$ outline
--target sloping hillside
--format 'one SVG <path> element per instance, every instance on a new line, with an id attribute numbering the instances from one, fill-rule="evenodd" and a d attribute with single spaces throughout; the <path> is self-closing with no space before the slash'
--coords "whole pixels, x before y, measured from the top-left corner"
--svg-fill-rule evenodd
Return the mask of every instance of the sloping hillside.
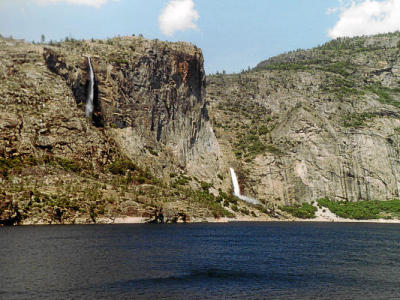
<path id="1" fill-rule="evenodd" d="M 290 52 L 262 62 L 251 71 L 239 74 L 224 75 L 220 74 L 209 77 L 207 83 L 207 95 L 210 106 L 210 115 L 214 130 L 225 156 L 236 166 L 244 193 L 271 204 L 286 205 L 301 202 L 309 202 L 324 197 L 339 200 L 355 201 L 376 199 L 383 200 L 399 197 L 400 171 L 400 33 L 335 40 L 313 49 Z"/>

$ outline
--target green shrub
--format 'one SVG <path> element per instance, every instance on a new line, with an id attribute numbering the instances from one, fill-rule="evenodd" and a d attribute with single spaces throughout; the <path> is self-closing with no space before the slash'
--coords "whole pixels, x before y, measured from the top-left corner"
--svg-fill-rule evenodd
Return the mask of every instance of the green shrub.
<path id="1" fill-rule="evenodd" d="M 158 152 L 152 149 L 149 149 L 150 154 L 155 155 L 153 156 L 158 156 Z"/>
<path id="2" fill-rule="evenodd" d="M 340 62 L 332 63 L 322 69 L 329 72 L 330 72 L 339 74 L 345 77 L 349 76 L 350 74 L 356 69 L 347 62 L 341 61 Z"/>
<path id="3" fill-rule="evenodd" d="M 376 114 L 372 113 L 365 112 L 363 113 L 357 113 L 349 114 L 343 117 L 343 123 L 344 127 L 360 128 L 361 127 L 365 126 L 367 122 L 376 117 Z"/>
<path id="4" fill-rule="evenodd" d="M 178 178 L 173 181 L 175 182 L 172 182 L 171 186 L 174 188 L 176 188 L 180 186 L 183 186 L 189 183 L 189 177 L 187 177 L 181 174 Z"/>
<path id="5" fill-rule="evenodd" d="M 19 173 L 22 171 L 23 167 L 27 165 L 32 166 L 38 165 L 39 163 L 38 159 L 36 157 L 30 156 L 31 157 L 24 158 L 20 157 L 8 158 L 4 158 L 0 157 L 0 176 L 2 176 L 6 179 L 10 172 Z"/>
<path id="6" fill-rule="evenodd" d="M 286 206 L 280 207 L 281 210 L 289 213 L 295 217 L 303 219 L 311 219 L 316 217 L 314 212 L 318 211 L 316 207 L 307 203 L 303 203 L 302 205 L 297 204 L 293 206 Z"/>
<path id="7" fill-rule="evenodd" d="M 213 186 L 212 185 L 211 183 L 201 182 L 201 188 L 205 191 L 209 191 L 209 188 Z"/>
<path id="8" fill-rule="evenodd" d="M 366 90 L 376 94 L 378 97 L 379 95 L 378 101 L 384 104 L 387 104 L 400 108 L 400 102 L 393 99 L 391 93 L 397 93 L 400 91 L 397 89 L 391 89 L 383 86 L 379 83 L 375 83 L 369 85 L 365 87 Z"/>
<path id="9" fill-rule="evenodd" d="M 224 217 L 234 217 L 234 215 L 230 212 L 225 209 L 217 200 L 216 202 L 216 197 L 212 194 L 207 191 L 209 190 L 200 190 L 194 191 L 190 189 L 184 189 L 183 191 L 185 192 L 187 196 L 191 198 L 195 201 L 202 204 L 204 206 L 208 208 L 212 213 L 215 218 Z M 223 204 L 225 207 L 225 202 Z"/>
<path id="10" fill-rule="evenodd" d="M 117 175 L 124 175 L 127 170 L 134 171 L 138 168 L 135 165 L 135 164 L 128 160 L 116 160 L 115 162 L 110 164 L 108 167 L 109 170 L 112 174 Z"/>
<path id="11" fill-rule="evenodd" d="M 243 208 L 239 211 L 242 213 L 246 215 L 249 215 L 250 213 L 250 212 L 247 208 Z"/>
<path id="12" fill-rule="evenodd" d="M 20 172 L 22 168 L 22 162 L 20 158 L 0 158 L 0 175 L 2 175 L 6 179 L 9 173 L 9 172 L 13 170 L 13 171 Z"/>
<path id="13" fill-rule="evenodd" d="M 306 63 L 302 62 L 295 63 L 285 62 L 280 62 L 276 63 L 273 63 L 258 67 L 254 68 L 255 71 L 262 70 L 262 69 L 267 70 L 306 70 L 310 68 Z"/>
<path id="14" fill-rule="evenodd" d="M 129 64 L 129 60 L 128 60 L 121 58 L 110 58 L 109 61 L 112 62 L 113 62 L 120 65 L 121 64 Z"/>
<path id="15" fill-rule="evenodd" d="M 268 128 L 264 125 L 261 125 L 258 129 L 258 134 L 260 135 L 264 135 L 268 133 L 269 132 Z"/>
<path id="16" fill-rule="evenodd" d="M 271 144 L 270 144 L 266 146 L 266 151 L 274 155 L 278 156 L 282 156 L 284 154 L 280 149 L 275 146 Z"/>
<path id="17" fill-rule="evenodd" d="M 71 171 L 75 173 L 77 173 L 81 171 L 82 169 L 82 167 L 79 162 L 76 161 L 63 158 L 54 158 L 55 162 L 66 171 Z"/>
<path id="18" fill-rule="evenodd" d="M 142 176 L 141 176 L 137 178 L 136 177 L 136 181 L 140 184 L 144 184 L 146 182 L 146 178 Z"/>

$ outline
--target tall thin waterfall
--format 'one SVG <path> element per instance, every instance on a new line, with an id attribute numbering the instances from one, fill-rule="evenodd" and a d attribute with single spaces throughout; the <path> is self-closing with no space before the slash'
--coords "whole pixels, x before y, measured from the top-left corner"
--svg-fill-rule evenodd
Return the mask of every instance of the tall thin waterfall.
<path id="1" fill-rule="evenodd" d="M 234 195 L 240 199 L 246 202 L 253 204 L 259 204 L 261 203 L 257 200 L 253 198 L 244 196 L 240 194 L 240 189 L 237 177 L 235 172 L 233 168 L 230 168 L 231 175 L 234 192 Z"/>
<path id="2" fill-rule="evenodd" d="M 89 91 L 88 92 L 87 99 L 85 107 L 85 113 L 87 118 L 91 117 L 93 113 L 94 107 L 93 98 L 94 100 L 94 76 L 93 69 L 91 63 L 90 57 L 87 57 L 90 71 Z"/>

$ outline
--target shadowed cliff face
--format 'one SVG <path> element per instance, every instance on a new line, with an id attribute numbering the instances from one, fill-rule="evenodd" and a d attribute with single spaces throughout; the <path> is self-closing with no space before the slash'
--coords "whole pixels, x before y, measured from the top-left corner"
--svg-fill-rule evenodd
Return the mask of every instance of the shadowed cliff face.
<path id="1" fill-rule="evenodd" d="M 209 180 L 216 177 L 219 172 L 219 164 L 215 163 L 220 155 L 218 145 L 209 123 L 205 97 L 205 77 L 201 50 L 192 45 L 183 43 L 173 44 L 150 41 L 137 37 L 117 38 L 105 45 L 97 42 L 88 43 L 86 48 L 79 47 L 73 49 L 52 47 L 44 49 L 44 58 L 49 69 L 61 76 L 72 89 L 77 105 L 83 109 L 86 100 L 89 81 L 89 69 L 86 56 L 90 55 L 95 77 L 95 108 L 92 121 L 95 126 L 107 127 L 116 141 L 123 153 L 140 165 L 151 169 L 153 173 L 160 177 L 178 170 L 187 171 L 191 174 Z"/>

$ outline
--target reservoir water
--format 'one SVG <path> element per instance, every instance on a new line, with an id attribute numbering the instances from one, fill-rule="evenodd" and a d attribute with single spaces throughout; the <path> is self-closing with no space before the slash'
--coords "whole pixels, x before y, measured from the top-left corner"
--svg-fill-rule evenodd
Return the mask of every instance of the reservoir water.
<path id="1" fill-rule="evenodd" d="M 0 227 L 0 299 L 400 299 L 400 224 L 302 223 L 238 223 L 214 224 L 119 225 Z"/>

